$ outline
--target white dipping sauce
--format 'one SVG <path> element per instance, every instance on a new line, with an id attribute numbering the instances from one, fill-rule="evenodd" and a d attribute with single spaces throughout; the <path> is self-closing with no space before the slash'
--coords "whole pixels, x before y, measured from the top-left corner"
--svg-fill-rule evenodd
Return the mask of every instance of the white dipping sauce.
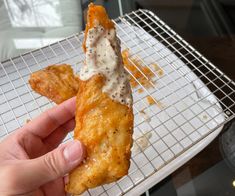
<path id="1" fill-rule="evenodd" d="M 81 68 L 80 75 L 80 80 L 87 80 L 93 76 L 93 75 L 100 74 L 104 75 L 106 79 L 102 91 L 103 92 L 108 94 L 110 98 L 123 104 L 130 106 L 132 105 L 132 97 L 131 90 L 128 77 L 128 73 L 125 71 L 121 55 L 120 42 L 116 35 L 115 29 L 111 29 L 107 30 L 101 26 L 97 26 L 89 30 L 87 35 L 86 44 L 86 65 Z"/>

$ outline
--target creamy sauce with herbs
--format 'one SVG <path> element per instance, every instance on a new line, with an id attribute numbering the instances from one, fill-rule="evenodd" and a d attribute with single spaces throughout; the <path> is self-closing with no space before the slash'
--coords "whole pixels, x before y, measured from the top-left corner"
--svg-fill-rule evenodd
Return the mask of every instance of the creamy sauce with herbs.
<path id="1" fill-rule="evenodd" d="M 104 85 L 102 89 L 103 92 L 108 94 L 110 98 L 121 103 L 126 105 L 131 106 L 132 102 L 131 88 L 129 84 L 128 73 L 125 71 L 121 55 L 120 42 L 116 35 L 115 29 L 106 30 L 102 26 L 98 26 L 89 30 L 86 41 L 86 65 L 81 68 L 80 75 L 80 80 L 87 80 L 94 75 L 99 74 L 104 75 L 106 79 Z"/>

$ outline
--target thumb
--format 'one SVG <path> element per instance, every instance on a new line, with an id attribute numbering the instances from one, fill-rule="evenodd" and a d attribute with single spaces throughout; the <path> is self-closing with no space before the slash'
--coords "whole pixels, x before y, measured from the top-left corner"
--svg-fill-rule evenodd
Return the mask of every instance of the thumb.
<path id="1" fill-rule="evenodd" d="M 56 149 L 48 153 L 41 157 L 35 159 L 29 160 L 28 164 L 25 164 L 26 168 L 23 172 L 28 174 L 24 174 L 25 178 L 24 177 L 24 182 L 28 181 L 32 188 L 34 187 L 36 188 L 48 182 L 56 179 L 63 176 L 80 164 L 83 159 L 85 155 L 85 152 L 84 147 L 81 142 L 77 141 L 79 140 L 75 140 L 70 142 L 63 144 Z"/>

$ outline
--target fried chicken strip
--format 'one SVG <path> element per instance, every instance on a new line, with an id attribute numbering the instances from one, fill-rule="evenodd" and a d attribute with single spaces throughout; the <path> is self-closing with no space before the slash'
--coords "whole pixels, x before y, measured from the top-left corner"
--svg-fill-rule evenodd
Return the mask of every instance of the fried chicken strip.
<path id="1" fill-rule="evenodd" d="M 33 90 L 41 95 L 45 96 L 54 102 L 58 104 L 74 96 L 76 96 L 78 89 L 79 85 L 79 78 L 75 75 L 74 74 L 72 69 L 70 65 L 64 64 L 60 64 L 62 65 L 53 65 L 46 67 L 46 68 L 33 73 L 30 76 L 29 83 L 31 87 Z"/>
<path id="2" fill-rule="evenodd" d="M 110 183 L 119 179 L 128 173 L 130 162 L 130 158 L 132 142 L 133 122 L 133 116 L 132 109 L 127 106 L 114 101 L 101 91 L 104 82 L 104 78 L 100 76 L 95 76 L 87 81 L 80 83 L 77 97 L 76 108 L 76 125 L 74 138 L 81 140 L 86 147 L 87 153 L 86 161 L 69 174 L 69 182 L 66 186 L 66 191 L 73 194 L 80 194 L 89 188 L 92 188 L 103 184 Z"/>
<path id="3" fill-rule="evenodd" d="M 127 77 L 127 73 L 124 71 L 119 42 L 116 37 L 114 26 L 112 22 L 108 17 L 103 7 L 90 4 L 88 12 L 88 24 L 86 27 L 85 42 L 84 46 L 86 53 L 86 63 L 80 73 L 80 79 L 76 103 L 76 123 L 74 139 L 79 139 L 86 146 L 87 152 L 87 159 L 69 174 L 69 181 L 65 186 L 66 191 L 72 194 L 80 194 L 90 188 L 116 181 L 128 173 L 129 168 L 132 142 L 133 124 L 133 119 L 132 102 L 129 102 L 131 96 L 130 85 Z M 91 29 L 101 34 L 95 38 L 94 44 L 97 43 L 96 48 L 92 48 L 94 43 L 90 39 L 93 35 Z M 116 62 L 115 66 L 108 62 L 108 67 L 103 66 L 110 60 Z M 102 36 L 108 36 L 110 32 L 114 37 L 107 38 Z M 127 93 L 127 97 L 121 97 L 122 93 Z M 86 73 L 93 76 L 87 79 Z M 89 52 L 94 49 L 95 52 L 91 53 Z M 111 54 L 115 53 L 114 58 Z M 113 31 L 106 31 L 110 29 Z M 97 72 L 97 70 L 102 72 Z"/>

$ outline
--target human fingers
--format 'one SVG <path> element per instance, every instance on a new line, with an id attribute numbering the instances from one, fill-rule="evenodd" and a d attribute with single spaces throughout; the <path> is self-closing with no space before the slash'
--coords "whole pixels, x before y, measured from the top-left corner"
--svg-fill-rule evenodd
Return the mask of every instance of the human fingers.
<path id="1" fill-rule="evenodd" d="M 67 195 L 64 188 L 65 186 L 63 178 L 62 177 L 56 180 L 50 181 L 52 182 L 47 183 L 44 185 L 42 187 L 44 194 L 50 196 L 63 196 Z"/>
<path id="2" fill-rule="evenodd" d="M 13 171 L 9 171 L 13 174 L 14 172 L 14 181 L 16 188 L 26 188 L 28 192 L 34 190 L 43 185 L 47 183 L 62 177 L 73 169 L 80 164 L 83 159 L 85 155 L 85 150 L 83 145 L 77 140 L 73 140 L 64 144 L 60 146 L 56 149 L 40 157 L 35 159 L 25 160 L 19 161 L 22 162 L 16 166 L 18 167 L 12 167 Z"/>
<path id="3" fill-rule="evenodd" d="M 27 132 L 27 131 L 32 133 L 37 136 L 38 136 L 43 139 L 44 138 L 51 134 L 54 130 L 62 125 L 66 122 L 73 118 L 74 118 L 76 106 L 76 97 L 74 97 L 66 101 L 61 104 L 54 107 L 48 110 L 42 114 L 38 117 L 31 121 L 23 127 L 23 130 Z"/>
<path id="4" fill-rule="evenodd" d="M 67 122 L 59 127 L 54 131 L 47 137 L 43 140 L 43 142 L 49 151 L 50 151 L 57 147 L 62 141 L 70 131 L 74 129 L 75 125 L 75 119 L 72 119 Z"/>

